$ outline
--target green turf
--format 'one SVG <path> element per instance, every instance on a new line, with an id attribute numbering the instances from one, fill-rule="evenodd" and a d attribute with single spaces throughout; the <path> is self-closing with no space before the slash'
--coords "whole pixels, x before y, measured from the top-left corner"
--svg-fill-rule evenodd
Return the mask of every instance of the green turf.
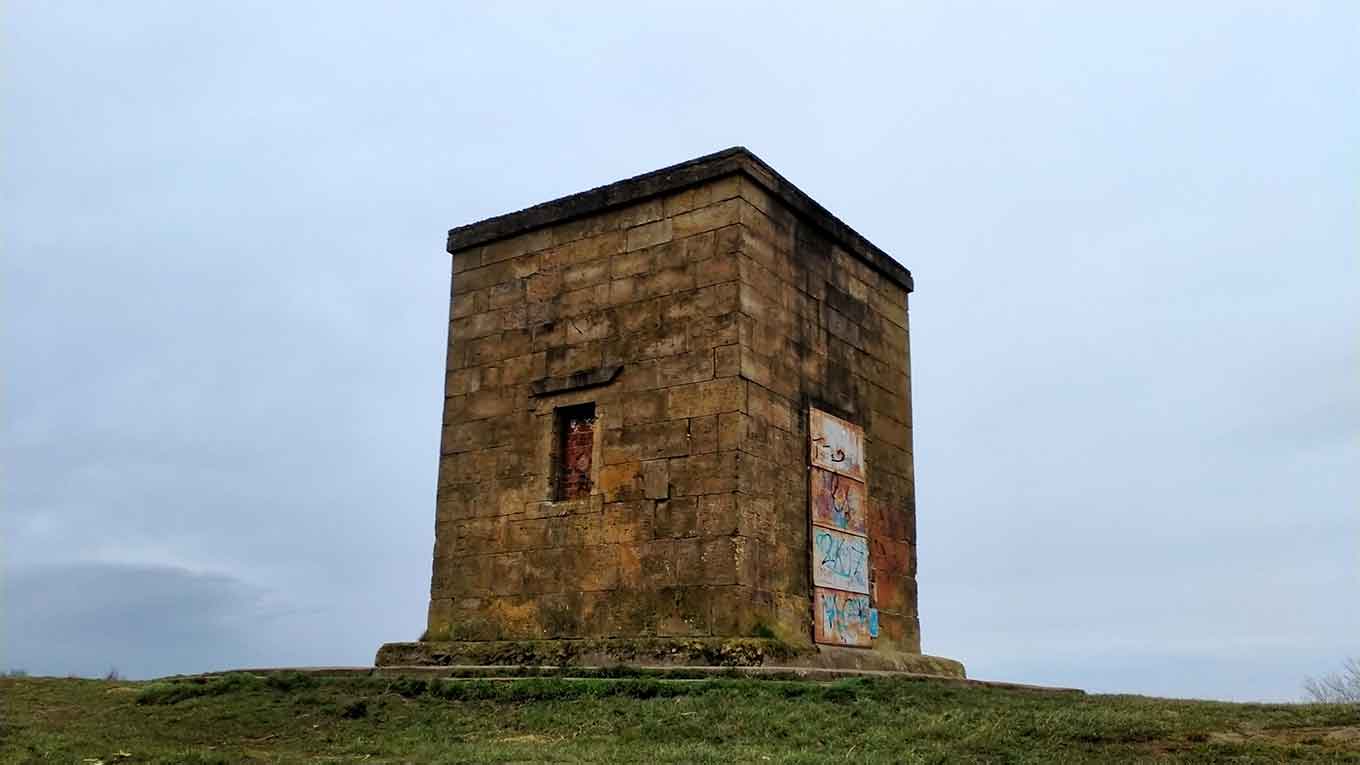
<path id="1" fill-rule="evenodd" d="M 1360 762 L 1360 708 L 1330 705 L 1278 705 L 1175 701 L 1139 697 L 1055 695 L 897 680 L 845 680 L 827 684 L 737 679 L 679 680 L 628 677 L 575 680 L 553 677 L 508 680 L 226 675 L 201 681 L 131 682 L 34 678 L 0 678 L 0 762 L 124 763 L 347 762 L 633 762 L 798 763 L 843 762 L 1020 763 L 1172 761 L 1185 762 Z"/>

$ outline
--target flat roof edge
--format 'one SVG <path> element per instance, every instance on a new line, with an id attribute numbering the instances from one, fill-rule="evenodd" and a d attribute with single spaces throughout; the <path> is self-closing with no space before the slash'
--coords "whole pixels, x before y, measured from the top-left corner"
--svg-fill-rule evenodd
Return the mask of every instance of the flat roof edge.
<path id="1" fill-rule="evenodd" d="M 670 193 L 736 173 L 744 175 L 778 198 L 800 217 L 816 226 L 856 257 L 908 292 L 913 291 L 914 283 L 910 271 L 844 223 L 746 148 L 737 146 L 633 177 L 451 229 L 448 233 L 447 250 L 450 254 L 543 227 L 567 222 Z"/>

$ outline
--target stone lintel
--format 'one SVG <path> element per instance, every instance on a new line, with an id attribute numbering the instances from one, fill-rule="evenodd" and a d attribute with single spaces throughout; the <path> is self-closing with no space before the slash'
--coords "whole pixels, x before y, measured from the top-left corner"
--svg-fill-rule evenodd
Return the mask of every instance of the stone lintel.
<path id="1" fill-rule="evenodd" d="M 597 214 L 736 174 L 745 176 L 779 199 L 802 219 L 816 226 L 842 247 L 882 275 L 911 293 L 914 286 L 910 271 L 844 223 L 746 148 L 738 146 L 603 186 L 451 229 L 448 233 L 447 250 L 450 254 L 545 227 Z"/>
<path id="2" fill-rule="evenodd" d="M 612 365 L 591 370 L 579 372 L 566 376 L 544 378 L 531 383 L 530 388 L 531 394 L 536 397 L 556 393 L 605 385 L 613 381 L 622 370 L 622 365 Z"/>

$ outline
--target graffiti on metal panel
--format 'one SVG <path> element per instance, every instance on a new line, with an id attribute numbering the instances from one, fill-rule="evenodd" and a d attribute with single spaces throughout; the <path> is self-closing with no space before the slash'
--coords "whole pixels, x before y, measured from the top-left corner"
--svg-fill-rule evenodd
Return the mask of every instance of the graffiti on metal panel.
<path id="1" fill-rule="evenodd" d="M 810 413 L 811 465 L 836 472 L 859 481 L 865 481 L 863 431 L 860 427 L 813 408 Z"/>
<path id="2" fill-rule="evenodd" d="M 812 509 L 812 522 L 817 525 L 832 527 L 854 534 L 863 535 L 867 534 L 865 490 L 864 484 L 833 472 L 812 468 L 810 498 Z"/>
<path id="3" fill-rule="evenodd" d="M 814 531 L 814 585 L 867 594 L 869 590 L 868 575 L 868 548 L 866 539 L 826 528 L 816 527 Z"/>
<path id="4" fill-rule="evenodd" d="M 872 639 L 870 628 L 874 615 L 867 595 L 848 593 L 817 588 L 816 593 L 817 606 L 816 611 L 815 638 L 817 642 L 856 646 L 869 646 Z"/>

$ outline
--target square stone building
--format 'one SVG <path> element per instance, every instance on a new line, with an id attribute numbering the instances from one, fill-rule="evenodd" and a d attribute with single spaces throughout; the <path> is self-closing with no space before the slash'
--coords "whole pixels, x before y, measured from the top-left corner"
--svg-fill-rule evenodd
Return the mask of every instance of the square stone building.
<path id="1" fill-rule="evenodd" d="M 863 667 L 963 676 L 959 663 L 919 654 L 908 319 L 911 273 L 742 147 L 732 149 L 449 231 L 452 291 L 428 629 L 420 641 L 384 645 L 378 665 L 610 662 Z"/>

